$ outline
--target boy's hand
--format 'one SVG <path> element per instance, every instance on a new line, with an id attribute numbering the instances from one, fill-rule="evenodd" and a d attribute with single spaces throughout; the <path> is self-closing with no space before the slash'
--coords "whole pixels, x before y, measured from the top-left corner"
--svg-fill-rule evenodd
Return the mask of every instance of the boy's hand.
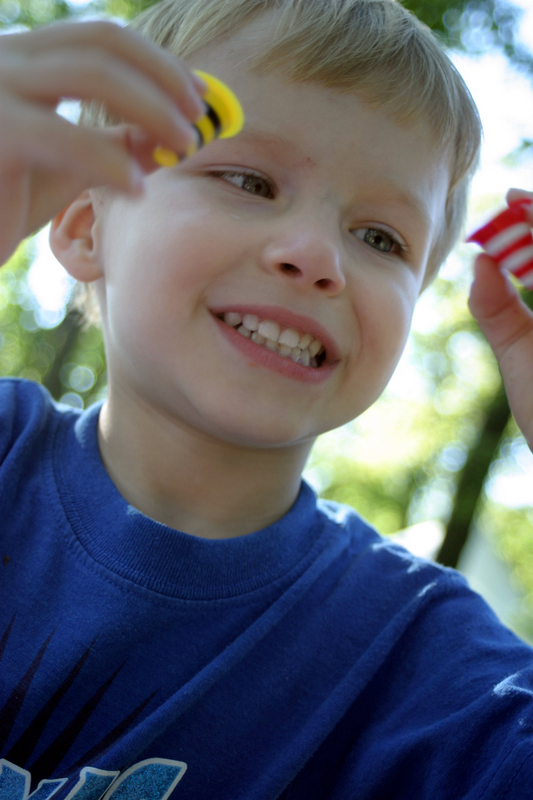
<path id="1" fill-rule="evenodd" d="M 509 279 L 487 254 L 477 256 L 475 263 L 475 278 L 471 290 L 469 305 L 471 312 L 486 337 L 498 360 L 502 376 L 513 415 L 529 446 L 533 450 L 533 313 L 524 303 Z M 507 196 L 508 203 L 523 197 L 533 199 L 533 193 L 512 189 Z M 533 225 L 533 203 L 528 209 L 529 220 Z"/>
<path id="2" fill-rule="evenodd" d="M 156 143 L 183 152 L 195 138 L 191 124 L 203 114 L 201 95 L 206 86 L 181 61 L 133 32 L 107 22 L 57 23 L 31 32 L 0 36 L 0 264 L 4 263 L 22 239 L 46 223 L 87 188 L 104 185 L 119 191 L 141 191 L 143 174 L 158 168 L 150 154 Z M 57 104 L 64 98 L 101 101 L 112 115 L 127 120 L 127 124 L 116 128 L 96 129 L 75 126 L 56 113 Z"/>

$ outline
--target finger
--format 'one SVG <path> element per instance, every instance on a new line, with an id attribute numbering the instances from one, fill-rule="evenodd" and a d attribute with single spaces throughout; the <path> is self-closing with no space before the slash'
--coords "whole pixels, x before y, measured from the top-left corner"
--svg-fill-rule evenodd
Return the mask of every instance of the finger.
<path id="1" fill-rule="evenodd" d="M 209 87 L 203 78 L 191 71 L 191 77 L 196 89 L 197 93 L 203 98 L 207 92 Z"/>
<path id="2" fill-rule="evenodd" d="M 78 23 L 66 22 L 58 23 L 26 33 L 1 37 L 0 48 L 5 47 L 12 49 L 15 45 L 29 55 L 36 55 L 64 48 L 73 49 L 79 52 L 87 48 L 97 48 L 128 63 L 157 84 L 161 90 L 169 95 L 188 117 L 192 122 L 197 119 L 203 108 L 199 100 L 199 94 L 204 94 L 206 89 L 204 82 L 190 70 L 184 62 L 136 32 L 106 21 L 95 21 Z"/>
<path id="3" fill-rule="evenodd" d="M 30 191 L 29 180 L 27 175 L 13 182 L 0 181 L 0 206 L 2 210 L 0 230 L 0 266 L 6 262 L 26 235 L 24 228 L 24 221 L 26 217 L 30 201 Z"/>
<path id="4" fill-rule="evenodd" d="M 99 185 L 106 185 L 105 181 L 87 179 L 87 174 L 73 174 L 71 170 L 63 166 L 59 168 L 37 167 L 31 171 L 31 190 L 29 194 L 30 200 L 26 218 L 26 226 L 23 235 L 28 236 L 43 226 L 58 214 L 84 190 Z M 128 153 L 138 166 L 143 175 L 148 175 L 160 168 L 153 158 L 154 141 L 139 128 L 124 125 L 114 128 L 108 128 L 98 131 L 98 135 Z M 137 193 L 144 188 L 144 180 L 142 185 L 120 185 L 112 187 L 115 191 L 120 191 Z"/>
<path id="5" fill-rule="evenodd" d="M 10 91 L 25 98 L 55 105 L 61 97 L 70 97 L 82 100 L 95 100 L 103 103 L 112 116 L 140 125 L 160 142 L 172 148 L 185 149 L 197 140 L 192 126 L 162 91 L 139 72 L 130 68 L 106 53 L 97 56 L 96 51 L 81 54 L 69 50 L 52 52 L 43 56 L 37 72 L 33 63 L 17 70 L 10 83 Z"/>
<path id="6" fill-rule="evenodd" d="M 527 200 L 531 202 L 526 207 L 526 212 L 530 222 L 533 224 L 533 192 L 515 188 L 511 188 L 507 193 L 506 200 L 508 204 L 521 200 Z"/>
<path id="7" fill-rule="evenodd" d="M 98 186 L 107 186 L 115 191 L 137 194 L 144 190 L 144 177 L 159 168 L 152 155 L 154 143 L 142 130 L 126 126 L 98 130 L 98 136 L 108 141 L 115 147 L 128 153 L 137 166 L 138 172 L 134 173 L 134 179 L 129 182 L 127 176 L 124 183 L 120 180 L 111 185 L 110 170 L 106 164 L 102 165 L 101 172 L 105 173 L 103 178 L 98 176 L 98 172 L 87 169 L 75 172 L 63 165 L 59 167 L 39 166 L 31 170 L 31 187 L 24 231 L 19 239 L 34 233 L 60 212 L 84 190 Z M 117 152 L 113 151 L 113 161 Z M 99 143 L 100 152 L 104 154 Z"/>
<path id="8" fill-rule="evenodd" d="M 137 186 L 142 178 L 139 167 L 126 146 L 124 141 L 105 134 L 102 130 L 75 126 L 58 115 L 45 115 L 31 108 L 26 108 L 23 118 L 26 124 L 21 124 L 19 146 L 26 160 L 40 168 L 58 170 L 62 175 L 69 174 L 81 182 L 81 188 L 103 185 L 122 191 L 128 191 Z"/>
<path id="9" fill-rule="evenodd" d="M 508 203 L 514 202 L 521 199 L 528 199 L 533 201 L 533 193 L 522 189 L 512 188 L 507 191 L 506 199 Z"/>
<path id="10" fill-rule="evenodd" d="M 533 315 L 520 297 L 517 291 L 509 279 L 489 256 L 482 254 L 475 259 L 475 276 L 469 299 L 469 308 L 500 362 L 504 359 L 506 354 L 517 342 L 525 337 L 533 338 Z"/>
<path id="11" fill-rule="evenodd" d="M 52 170 L 45 168 L 39 167 L 31 171 L 30 180 L 30 200 L 25 221 L 24 238 L 35 233 L 61 212 L 71 203 L 87 188 L 86 182 L 82 176 L 73 175 L 69 170 Z"/>
<path id="12" fill-rule="evenodd" d="M 501 373 L 512 412 L 529 445 L 533 450 L 533 314 L 522 301 L 508 277 L 501 272 L 493 260 L 485 255 L 480 255 L 475 262 L 475 277 L 468 305 L 497 357 Z"/>
<path id="13" fill-rule="evenodd" d="M 125 149 L 131 156 L 139 166 L 144 175 L 148 175 L 160 168 L 160 165 L 154 160 L 153 155 L 154 150 L 158 142 L 139 127 L 137 126 L 123 125 L 110 128 L 103 129 L 99 131 L 102 135 Z"/>

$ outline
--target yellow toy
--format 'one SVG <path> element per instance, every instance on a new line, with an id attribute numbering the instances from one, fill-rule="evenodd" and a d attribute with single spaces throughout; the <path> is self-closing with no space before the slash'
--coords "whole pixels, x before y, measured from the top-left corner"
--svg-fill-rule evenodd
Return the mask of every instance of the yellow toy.
<path id="1" fill-rule="evenodd" d="M 207 107 L 207 113 L 193 126 L 197 133 L 198 142 L 190 147 L 182 158 L 189 157 L 202 147 L 217 138 L 229 138 L 234 136 L 242 129 L 244 122 L 244 114 L 238 99 L 228 87 L 218 79 L 211 75 L 202 71 L 194 70 L 208 85 L 208 90 L 203 99 Z M 174 151 L 158 145 L 153 152 L 153 157 L 158 164 L 165 167 L 173 167 L 180 161 L 180 157 Z"/>

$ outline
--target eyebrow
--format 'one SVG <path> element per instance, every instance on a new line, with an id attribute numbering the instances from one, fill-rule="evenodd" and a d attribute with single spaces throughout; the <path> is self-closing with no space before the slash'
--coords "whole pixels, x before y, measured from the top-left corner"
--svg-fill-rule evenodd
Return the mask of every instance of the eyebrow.
<path id="1" fill-rule="evenodd" d="M 431 232 L 433 228 L 433 220 L 428 212 L 425 204 L 416 196 L 395 184 L 387 184 L 383 186 L 384 193 L 388 196 L 387 205 L 405 208 L 413 212 L 419 219 L 425 229 Z"/>
<path id="2" fill-rule="evenodd" d="M 272 151 L 274 155 L 279 155 L 279 150 L 280 146 L 292 155 L 295 155 L 301 158 L 304 154 L 295 142 L 280 134 L 266 132 L 261 129 L 245 126 L 236 138 L 236 142 L 242 142 L 261 146 L 268 150 Z"/>

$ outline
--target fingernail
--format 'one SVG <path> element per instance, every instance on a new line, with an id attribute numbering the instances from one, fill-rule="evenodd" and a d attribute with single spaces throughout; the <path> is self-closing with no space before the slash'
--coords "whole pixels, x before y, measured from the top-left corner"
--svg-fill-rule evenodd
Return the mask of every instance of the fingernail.
<path id="1" fill-rule="evenodd" d="M 200 76 L 193 72 L 192 75 L 192 79 L 196 89 L 203 97 L 207 92 L 209 87 L 208 86 L 204 79 L 200 77 Z"/>
<path id="2" fill-rule="evenodd" d="M 176 137 L 173 145 L 179 149 L 182 148 L 185 140 L 186 147 L 198 139 L 193 123 L 186 118 L 181 113 L 177 112 L 174 117 L 174 122 L 176 130 Z"/>
<path id="3" fill-rule="evenodd" d="M 208 112 L 208 107 L 206 103 L 202 101 L 201 100 L 199 108 L 200 109 L 199 113 L 199 116 L 193 122 L 197 122 L 203 118 Z"/>
<path id="4" fill-rule="evenodd" d="M 191 102 L 194 107 L 194 112 L 191 116 L 192 122 L 196 122 L 206 115 L 207 109 L 205 102 L 197 95 L 195 94 L 191 96 Z"/>
<path id="5" fill-rule="evenodd" d="M 193 125 L 188 125 L 184 131 L 187 137 L 186 147 L 188 151 L 191 148 L 197 148 L 199 143 L 198 133 Z"/>

